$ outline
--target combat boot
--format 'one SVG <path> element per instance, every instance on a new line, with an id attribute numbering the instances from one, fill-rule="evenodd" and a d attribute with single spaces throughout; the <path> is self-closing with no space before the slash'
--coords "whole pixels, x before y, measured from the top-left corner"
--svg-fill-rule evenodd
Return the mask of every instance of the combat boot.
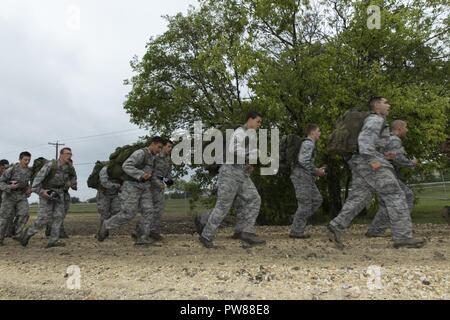
<path id="1" fill-rule="evenodd" d="M 156 241 L 154 239 L 143 236 L 142 236 L 138 238 L 135 243 L 136 246 L 150 246 L 148 245 L 159 246 L 156 243 Z"/>
<path id="2" fill-rule="evenodd" d="M 162 241 L 165 239 L 161 236 L 162 235 L 156 232 L 150 232 L 149 237 L 154 240 L 158 241 Z"/>
<path id="3" fill-rule="evenodd" d="M 344 246 L 341 239 L 342 235 L 342 232 L 340 231 L 332 225 L 330 224 L 327 226 L 328 232 L 329 241 L 334 242 L 337 248 L 341 250 L 345 247 Z"/>
<path id="4" fill-rule="evenodd" d="M 259 238 L 256 234 L 245 232 L 241 232 L 239 238 L 241 240 L 251 245 L 265 245 L 266 243 L 266 241 Z"/>
<path id="5" fill-rule="evenodd" d="M 373 233 L 369 231 L 367 232 L 366 232 L 365 236 L 368 238 L 383 238 L 387 236 L 385 234 L 381 234 Z"/>
<path id="6" fill-rule="evenodd" d="M 97 235 L 97 239 L 99 242 L 103 242 L 109 235 L 109 233 L 104 224 L 103 222 L 99 230 Z"/>
<path id="7" fill-rule="evenodd" d="M 308 239 L 312 237 L 308 234 L 302 234 L 290 233 L 289 236 L 290 238 L 299 239 Z"/>
<path id="8" fill-rule="evenodd" d="M 46 246 L 45 248 L 62 247 L 65 247 L 66 245 L 65 243 L 60 241 L 55 241 L 57 242 L 49 242 Z"/>
<path id="9" fill-rule="evenodd" d="M 450 206 L 445 206 L 443 210 L 443 214 L 442 215 L 449 225 L 450 225 Z"/>
<path id="10" fill-rule="evenodd" d="M 420 248 L 424 246 L 426 242 L 426 240 L 425 239 L 410 238 L 408 239 L 395 240 L 394 243 L 394 248 Z"/>
<path id="11" fill-rule="evenodd" d="M 213 241 L 207 239 L 202 236 L 201 237 L 200 235 L 199 240 L 204 247 L 208 249 L 216 248 L 216 247 L 213 242 Z"/>
<path id="12" fill-rule="evenodd" d="M 23 247 L 25 247 L 29 244 L 28 243 L 32 236 L 27 234 L 29 233 L 28 232 L 29 228 L 26 228 L 23 232 L 21 237 L 20 242 Z"/>
<path id="13" fill-rule="evenodd" d="M 240 239 L 240 236 L 241 232 L 234 232 L 232 236 L 231 235 L 231 239 Z"/>

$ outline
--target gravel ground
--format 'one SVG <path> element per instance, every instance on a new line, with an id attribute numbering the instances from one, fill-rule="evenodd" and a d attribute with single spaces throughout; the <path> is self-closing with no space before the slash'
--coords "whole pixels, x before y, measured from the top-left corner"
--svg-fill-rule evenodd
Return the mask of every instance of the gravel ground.
<path id="1" fill-rule="evenodd" d="M 264 299 L 450 299 L 450 228 L 446 225 L 415 225 L 416 235 L 428 239 L 427 245 L 421 249 L 392 249 L 390 238 L 368 239 L 364 237 L 366 226 L 354 224 L 345 235 L 346 249 L 342 251 L 336 250 L 327 240 L 324 226 L 308 227 L 312 238 L 305 240 L 295 240 L 287 237 L 288 227 L 258 227 L 258 233 L 269 242 L 263 247 L 243 248 L 241 241 L 229 239 L 233 230 L 228 227 L 221 229 L 216 242 L 219 249 L 207 250 L 199 245 L 196 235 L 189 232 L 193 228 L 184 224 L 185 232 L 167 234 L 161 247 L 136 247 L 123 229 L 102 243 L 98 243 L 92 234 L 75 235 L 66 241 L 68 247 L 44 249 L 45 241 L 42 234 L 34 237 L 27 248 L 23 248 L 15 241 L 7 239 L 4 246 L 0 248 L 0 299 Z M 71 265 L 78 265 L 81 271 L 81 288 L 76 290 L 67 290 L 67 268 Z M 379 270 L 381 274 L 380 281 L 372 281 L 374 273 L 367 270 Z"/>

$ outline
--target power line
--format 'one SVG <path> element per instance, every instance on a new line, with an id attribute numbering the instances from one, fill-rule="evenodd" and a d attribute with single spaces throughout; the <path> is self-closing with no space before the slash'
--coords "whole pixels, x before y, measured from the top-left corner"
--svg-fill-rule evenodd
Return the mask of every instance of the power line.
<path id="1" fill-rule="evenodd" d="M 60 141 L 56 141 L 56 143 L 52 143 L 50 142 L 47 144 L 55 146 L 56 150 L 55 160 L 56 159 L 58 159 L 58 156 L 59 146 L 65 146 L 65 144 L 62 144 L 58 142 Z"/>

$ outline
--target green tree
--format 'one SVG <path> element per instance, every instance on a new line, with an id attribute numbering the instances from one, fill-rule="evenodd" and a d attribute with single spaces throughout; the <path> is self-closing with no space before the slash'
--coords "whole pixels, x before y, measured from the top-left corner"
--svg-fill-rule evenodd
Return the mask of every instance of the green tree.
<path id="1" fill-rule="evenodd" d="M 350 177 L 343 161 L 325 154 L 326 138 L 332 130 L 335 119 L 351 107 L 366 109 L 368 97 L 375 94 L 387 97 L 394 107 L 388 120 L 399 118 L 407 120 L 411 130 L 405 146 L 409 153 L 425 163 L 419 170 L 426 171 L 441 166 L 444 162 L 438 146 L 449 134 L 449 60 L 449 7 L 447 1 L 401 1 L 397 0 L 371 1 L 325 0 L 321 1 L 291 0 L 221 0 L 216 1 L 201 1 L 198 9 L 192 9 L 185 15 L 178 14 L 167 18 L 169 30 L 147 43 L 147 52 L 142 59 L 136 57 L 130 62 L 135 75 L 124 83 L 132 86 L 124 105 L 134 123 L 167 134 L 179 129 L 191 127 L 194 120 L 201 120 L 208 126 L 243 122 L 242 116 L 248 109 L 259 109 L 263 114 L 265 127 L 277 126 L 283 133 L 303 134 L 304 125 L 310 122 L 319 124 L 325 138 L 319 142 L 319 161 L 328 163 L 331 170 L 329 177 L 320 181 L 320 187 L 325 198 L 324 211 L 334 216 L 342 204 L 341 189 L 348 185 Z M 290 181 L 285 177 L 255 176 L 255 181 L 263 199 L 261 221 L 268 223 L 287 223 L 296 205 Z M 368 29 L 368 5 L 378 5 L 381 13 L 381 29 Z M 199 168 L 195 178 L 202 186 L 211 185 L 211 179 Z"/>

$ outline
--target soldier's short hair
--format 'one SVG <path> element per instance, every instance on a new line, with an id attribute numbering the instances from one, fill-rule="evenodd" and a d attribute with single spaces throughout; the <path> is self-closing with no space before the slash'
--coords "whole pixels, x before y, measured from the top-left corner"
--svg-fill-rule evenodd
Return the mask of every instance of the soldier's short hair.
<path id="1" fill-rule="evenodd" d="M 151 138 L 149 142 L 150 146 L 152 144 L 160 144 L 164 145 L 166 140 L 163 138 L 159 136 L 155 136 Z"/>
<path id="2" fill-rule="evenodd" d="M 247 122 L 249 118 L 254 119 L 258 117 L 262 118 L 262 116 L 259 112 L 252 110 L 253 111 L 249 111 L 246 116 L 246 120 Z"/>
<path id="3" fill-rule="evenodd" d="M 71 148 L 67 147 L 65 147 L 60 150 L 60 155 L 61 155 L 66 151 L 72 152 Z"/>
<path id="4" fill-rule="evenodd" d="M 27 152 L 29 151 L 23 151 L 25 152 L 21 152 L 19 156 L 20 161 L 21 160 L 25 157 L 27 157 L 31 158 L 31 153 Z"/>
<path id="5" fill-rule="evenodd" d="M 391 124 L 391 130 L 394 130 L 401 127 L 405 126 L 407 123 L 406 121 L 402 120 L 394 120 Z"/>
<path id="6" fill-rule="evenodd" d="M 383 99 L 385 99 L 381 96 L 371 96 L 369 100 L 369 109 L 372 110 L 374 109 L 376 103 L 380 102 Z"/>
<path id="7" fill-rule="evenodd" d="M 305 130 L 306 135 L 308 135 L 313 131 L 317 130 L 320 127 L 316 124 L 312 123 L 308 124 L 307 123 Z"/>
<path id="8" fill-rule="evenodd" d="M 8 166 L 9 165 L 9 161 L 5 159 L 1 159 L 3 160 L 0 160 L 0 166 Z"/>
<path id="9" fill-rule="evenodd" d="M 163 145 L 166 146 L 168 144 L 174 145 L 174 142 L 172 140 L 165 138 L 164 141 Z"/>

